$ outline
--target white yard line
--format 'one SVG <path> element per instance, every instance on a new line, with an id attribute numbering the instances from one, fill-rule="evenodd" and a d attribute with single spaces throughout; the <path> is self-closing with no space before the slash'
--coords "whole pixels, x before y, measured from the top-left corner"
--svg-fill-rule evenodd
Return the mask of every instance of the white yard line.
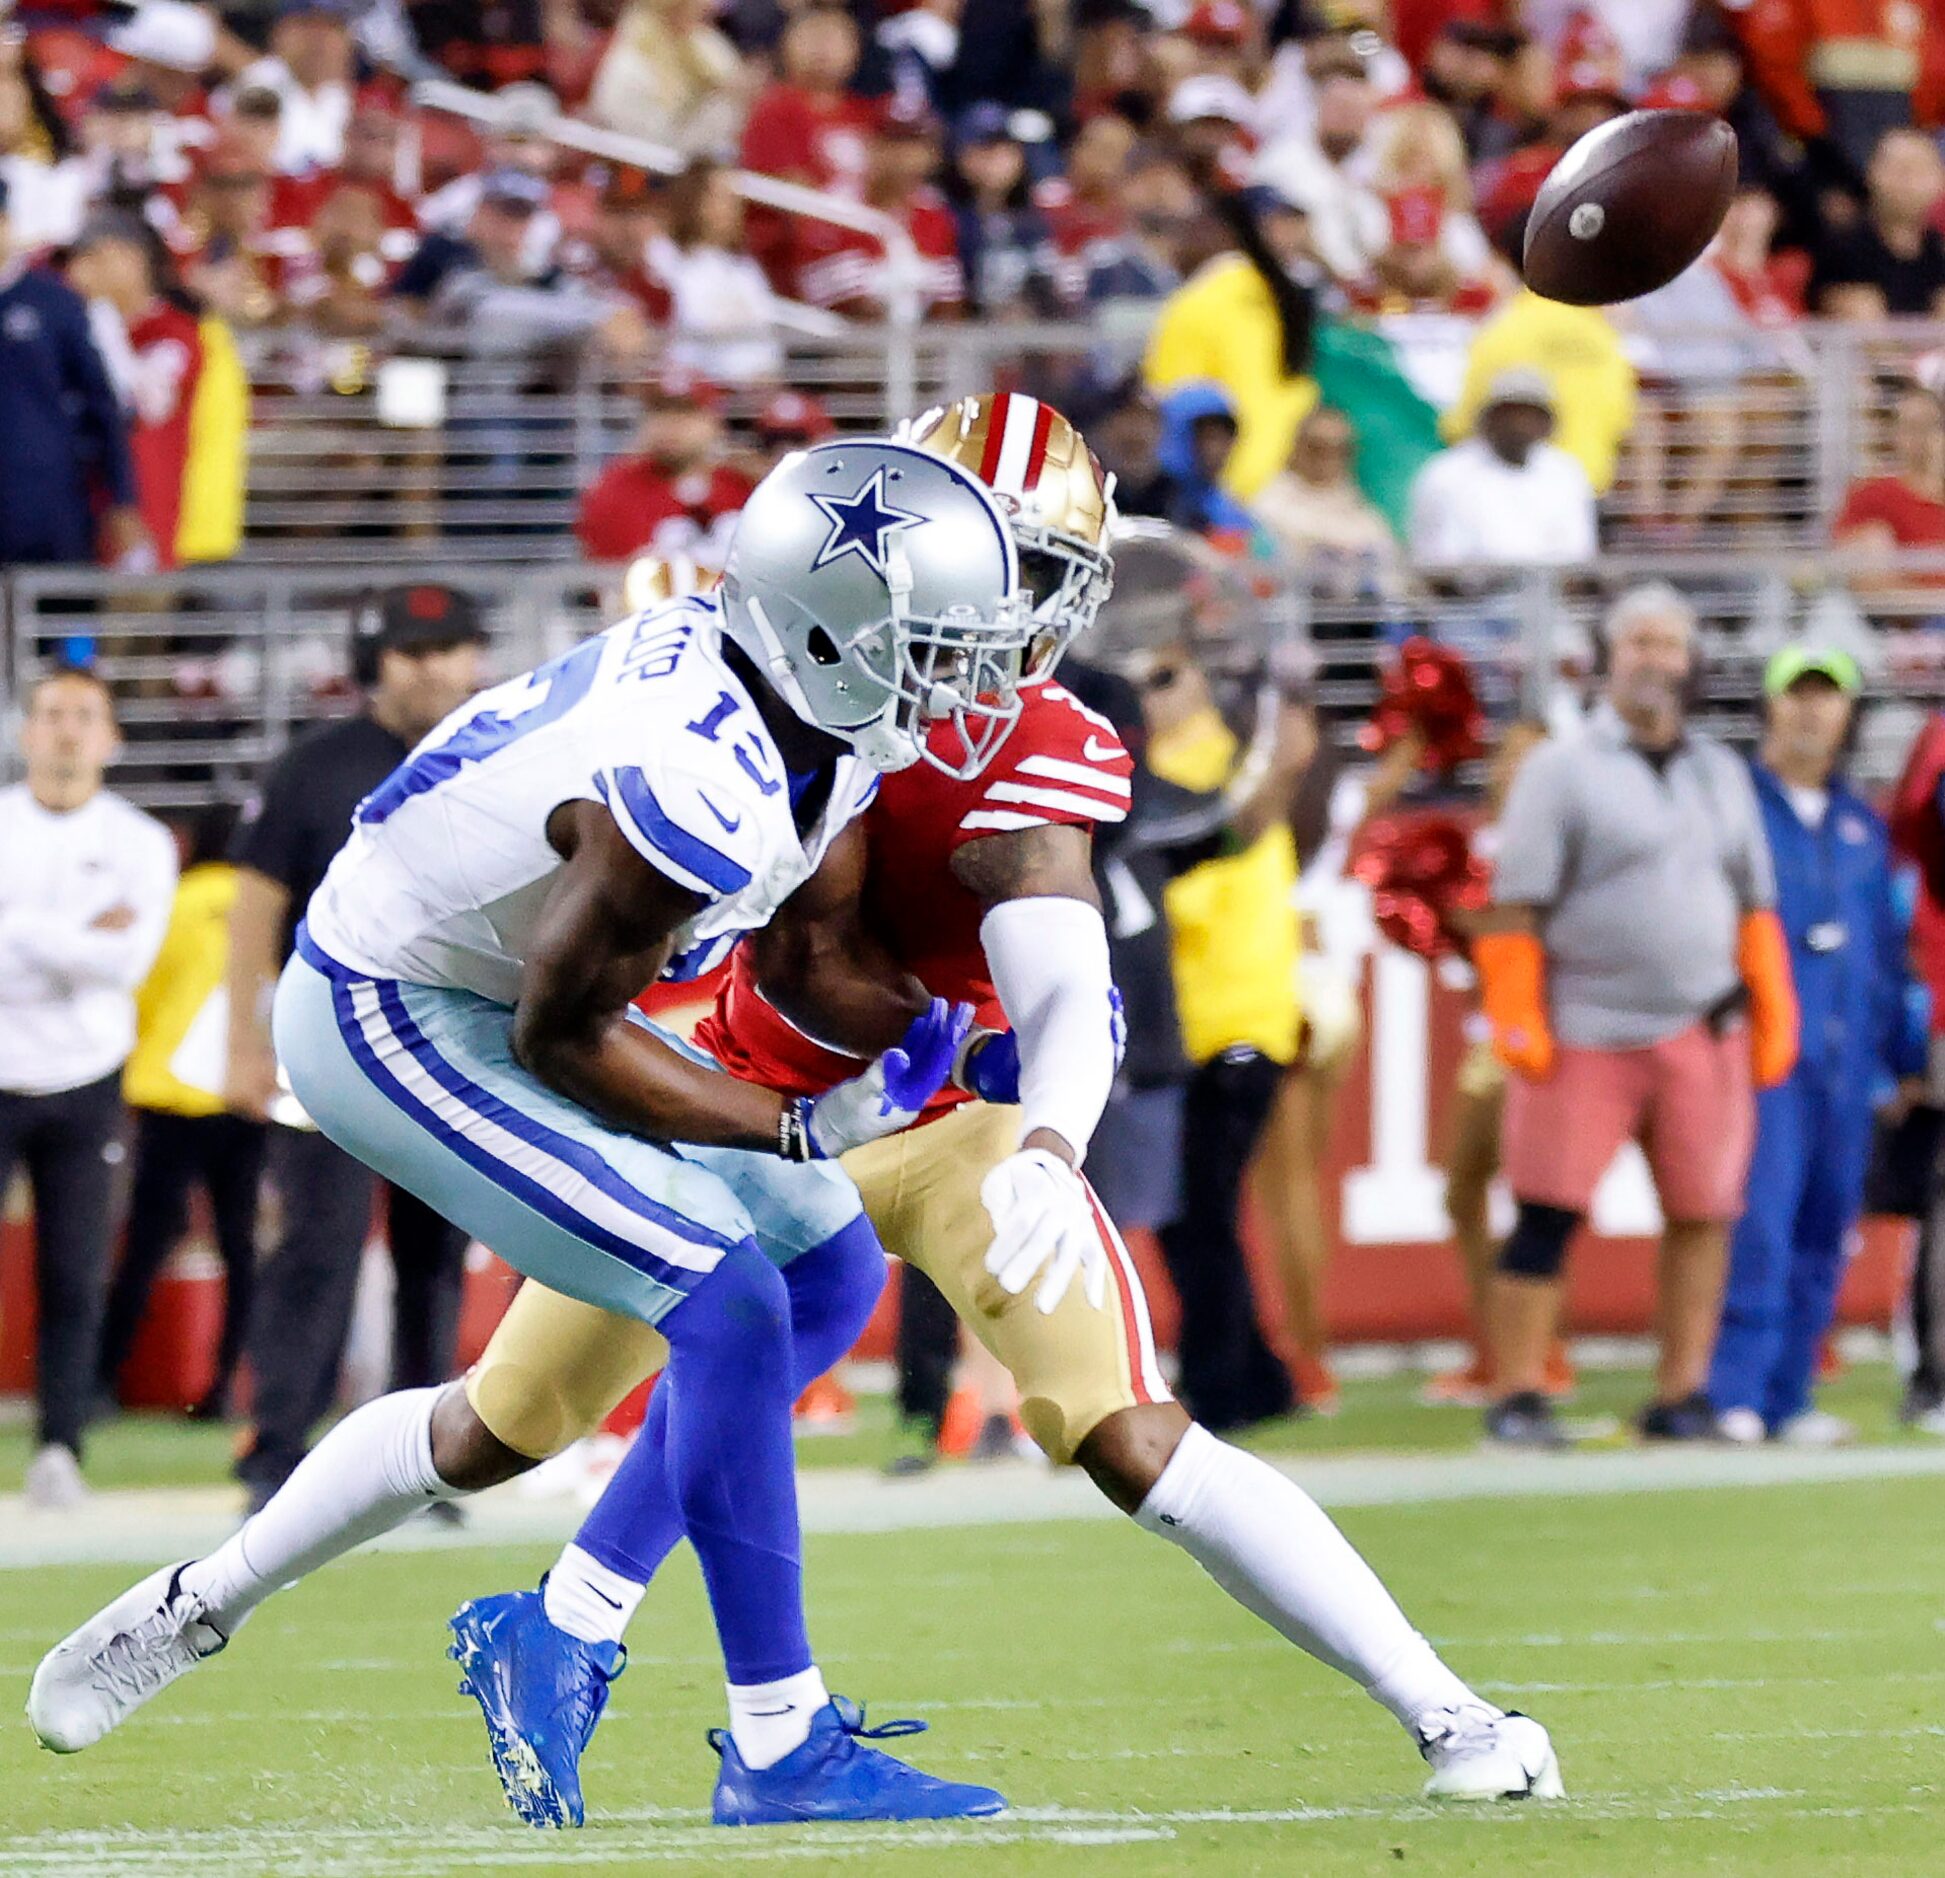
<path id="1" fill-rule="evenodd" d="M 1945 1443 L 1813 1451 L 1711 1448 L 1546 1455 L 1470 1454 L 1270 1457 L 1326 1507 L 1397 1507 L 1461 1500 L 1652 1493 L 1945 1475 Z M 1011 1462 L 985 1469 L 947 1468 L 916 1480 L 890 1481 L 866 1469 L 807 1469 L 799 1476 L 804 1525 L 810 1532 L 861 1533 L 1120 1517 L 1078 1472 Z M 35 1513 L 16 1496 L 0 1496 L 0 1569 L 56 1564 L 153 1562 L 205 1552 L 233 1529 L 237 1515 L 233 1489 L 195 1488 L 101 1493 L 77 1512 Z M 469 1501 L 470 1524 L 456 1532 L 418 1521 L 378 1543 L 394 1549 L 449 1549 L 513 1543 L 557 1544 L 571 1534 L 581 1515 L 574 1498 L 529 1499 L 512 1486 Z"/>

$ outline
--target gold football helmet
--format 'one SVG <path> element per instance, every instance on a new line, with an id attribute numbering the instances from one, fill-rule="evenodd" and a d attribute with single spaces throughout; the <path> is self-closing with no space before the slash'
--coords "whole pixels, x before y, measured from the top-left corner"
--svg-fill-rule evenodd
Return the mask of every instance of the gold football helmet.
<path id="1" fill-rule="evenodd" d="M 1037 631 L 1022 681 L 1031 684 L 1049 676 L 1072 639 L 1090 626 L 1112 587 L 1113 477 L 1104 472 L 1078 430 L 1050 406 L 1025 395 L 1004 392 L 968 396 L 911 421 L 904 433 L 914 445 L 951 460 L 989 485 L 1011 522 L 1018 550 L 1022 586 L 1031 596 Z"/>
<path id="2" fill-rule="evenodd" d="M 720 570 L 683 552 L 646 555 L 637 558 L 628 568 L 622 587 L 623 604 L 629 612 L 642 611 L 672 599 L 712 592 L 721 581 Z"/>

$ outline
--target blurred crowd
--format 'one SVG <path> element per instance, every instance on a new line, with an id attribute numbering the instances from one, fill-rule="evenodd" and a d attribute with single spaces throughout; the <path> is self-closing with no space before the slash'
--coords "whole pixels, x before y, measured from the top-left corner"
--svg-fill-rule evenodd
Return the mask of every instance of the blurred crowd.
<path id="1" fill-rule="evenodd" d="M 226 6 L 69 0 L 0 8 L 0 291 L 43 299 L 50 333 L 84 301 L 99 372 L 68 356 L 55 419 L 64 472 L 0 541 L 4 560 L 169 565 L 225 559 L 239 540 L 249 410 L 235 349 L 254 332 L 310 335 L 327 382 L 362 385 L 368 348 L 585 357 L 630 380 L 667 376 L 734 394 L 708 470 L 763 444 L 750 420 L 788 382 L 787 339 L 821 320 L 1076 321 L 1109 345 L 1055 362 L 1024 348 L 1011 367 L 1101 435 L 1130 508 L 1300 559 L 1350 598 L 1395 590 L 1403 564 L 1571 560 L 1624 509 L 1631 539 L 1681 543 L 1747 509 L 1752 476 L 1775 510 L 1817 506 L 1800 466 L 1750 429 L 1747 387 L 1806 372 L 1797 321 L 1889 322 L 1945 312 L 1945 20 L 1904 0 L 1097 0 L 1069 8 L 1014 0 L 551 0 L 468 8 L 394 0 L 265 0 Z M 1743 185 L 1711 254 L 1670 288 L 1611 317 L 1524 294 L 1515 267 L 1526 215 L 1543 177 L 1575 137 L 1641 104 L 1718 111 L 1739 132 Z M 745 200 L 735 165 L 889 216 L 916 251 L 913 274 L 873 234 Z M 1929 510 L 1881 492 L 1868 537 L 1921 538 Z M 647 140 L 658 162 L 638 167 L 573 147 L 590 132 Z M 423 103 L 428 78 L 473 87 L 470 117 Z M 695 529 L 705 538 L 723 493 L 718 479 Z"/>

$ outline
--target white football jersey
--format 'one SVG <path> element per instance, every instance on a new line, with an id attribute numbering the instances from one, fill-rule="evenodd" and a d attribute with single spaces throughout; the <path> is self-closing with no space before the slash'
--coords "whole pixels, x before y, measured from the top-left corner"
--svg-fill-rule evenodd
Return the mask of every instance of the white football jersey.
<path id="1" fill-rule="evenodd" d="M 786 897 L 815 871 L 834 836 L 871 801 L 877 774 L 856 756 L 840 757 L 830 799 L 815 824 L 799 836 L 785 764 L 747 691 L 723 660 L 716 598 L 694 595 L 667 602 L 614 626 L 533 672 L 489 689 L 451 715 L 359 806 L 350 837 L 309 904 L 310 937 L 330 956 L 361 974 L 466 990 L 511 1006 L 533 926 L 563 861 L 545 837 L 549 816 L 565 800 L 603 801 L 632 846 L 656 869 L 709 902 L 680 932 L 666 977 L 693 977 L 724 956 L 739 934 L 763 926 Z"/>

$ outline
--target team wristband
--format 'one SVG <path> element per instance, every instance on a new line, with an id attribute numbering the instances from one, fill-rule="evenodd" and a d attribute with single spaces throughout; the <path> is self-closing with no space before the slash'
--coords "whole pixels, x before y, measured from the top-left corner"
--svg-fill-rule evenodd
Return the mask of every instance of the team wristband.
<path id="1" fill-rule="evenodd" d="M 809 1098 L 785 1099 L 778 1118 L 778 1154 L 783 1159 L 796 1162 L 808 1162 L 816 1158 L 809 1127 Z"/>

